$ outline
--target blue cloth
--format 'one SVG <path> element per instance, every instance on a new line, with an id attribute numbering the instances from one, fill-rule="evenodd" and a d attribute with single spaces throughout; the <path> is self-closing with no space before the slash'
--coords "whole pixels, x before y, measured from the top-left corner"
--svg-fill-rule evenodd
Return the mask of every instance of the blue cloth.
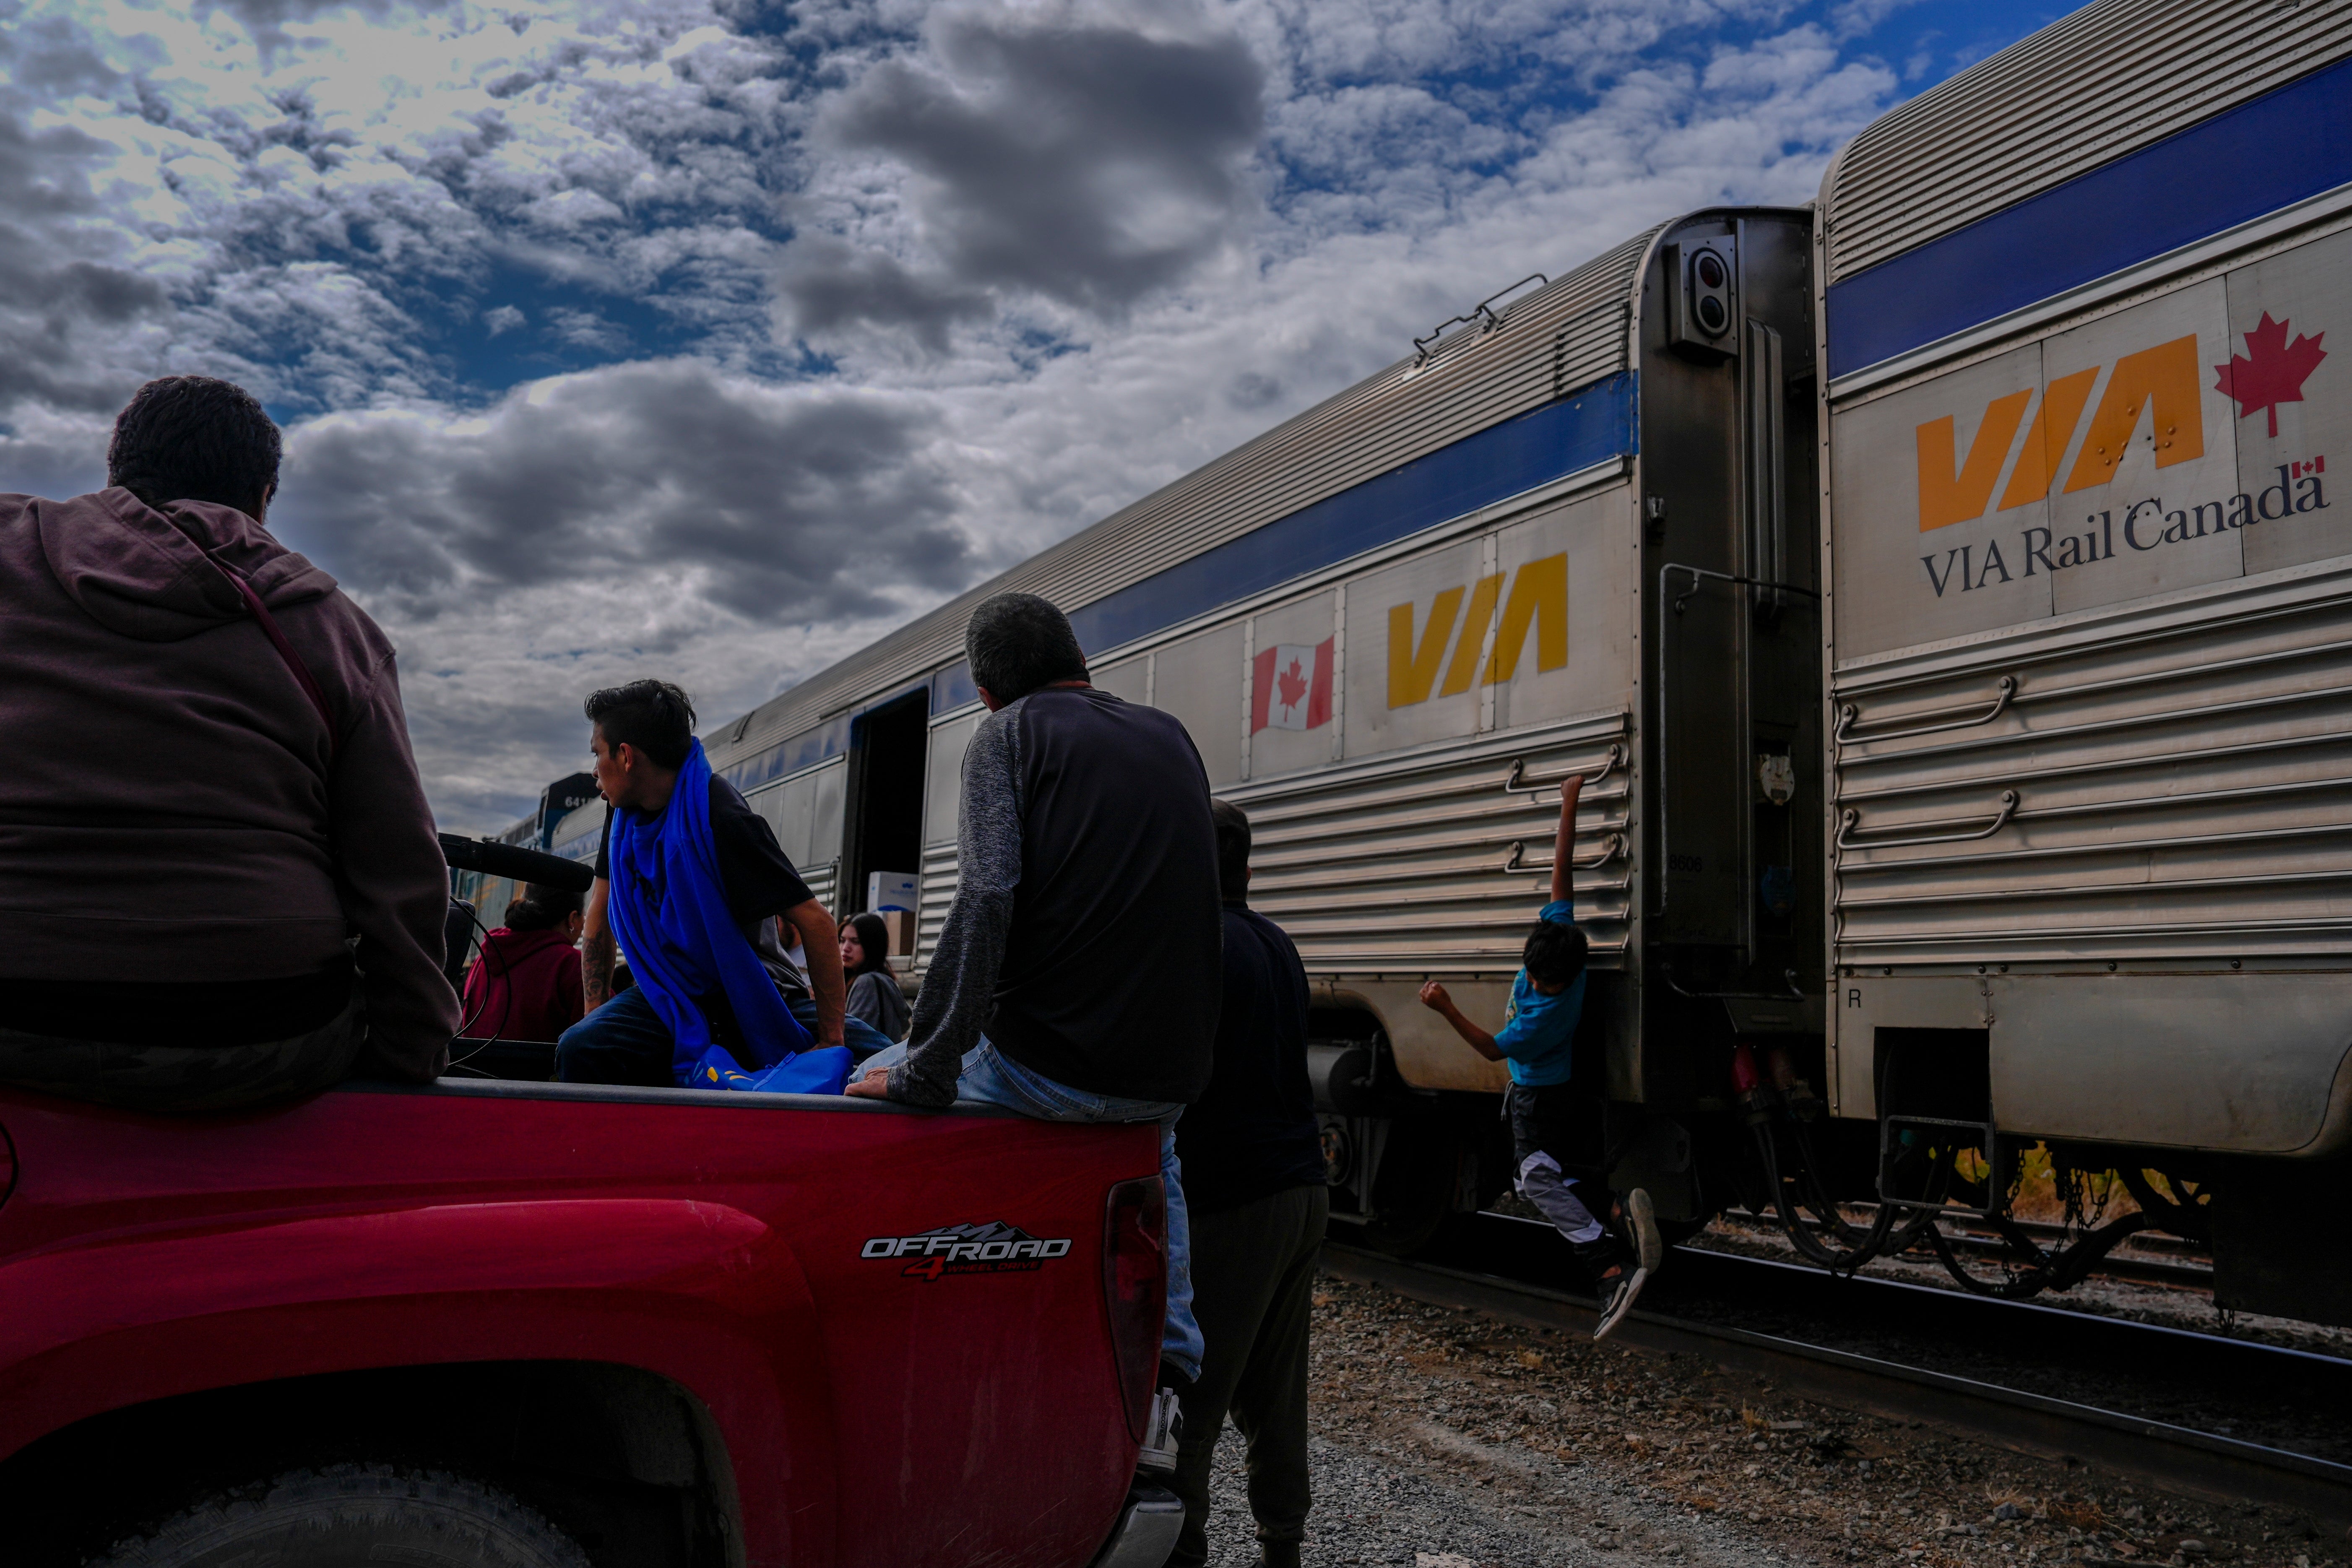
<path id="1" fill-rule="evenodd" d="M 1166 1195 L 1167 1292 L 1161 1357 L 1189 1378 L 1200 1377 L 1205 1343 L 1192 1308 L 1189 1216 L 1175 1144 L 1175 1127 L 1185 1108 L 1179 1103 L 1121 1099 L 1073 1089 L 1038 1074 L 1004 1057 L 983 1035 L 978 1046 L 961 1057 L 957 1100 L 1007 1107 L 1033 1119 L 1068 1122 L 1158 1122 L 1160 1130 L 1160 1167 Z M 908 1046 L 900 1043 L 864 1062 L 860 1076 L 877 1068 L 887 1069 L 906 1059 Z"/>
<path id="2" fill-rule="evenodd" d="M 1559 994 L 1548 994 L 1535 988 L 1523 968 L 1516 976 L 1504 1028 L 1495 1036 L 1496 1046 L 1503 1051 L 1513 1082 L 1532 1088 L 1567 1082 L 1570 1072 L 1572 1042 L 1580 1022 L 1586 989 L 1587 973 L 1581 973 Z M 1547 903 L 1538 913 L 1540 921 L 1573 926 L 1573 903 L 1564 900 Z"/>
<path id="3" fill-rule="evenodd" d="M 851 1062 L 845 1047 L 812 1053 L 813 1037 L 793 1013 L 727 906 L 709 819 L 710 772 L 699 739 L 692 742 L 665 807 L 652 816 L 626 807 L 613 814 L 608 916 L 646 998 L 667 1026 L 672 1042 L 671 1081 L 680 1087 L 838 1092 Z M 700 998 L 722 994 L 754 1063 L 748 1070 L 734 1054 L 714 1040 Z"/>
<path id="4" fill-rule="evenodd" d="M 674 1048 L 668 1026 L 640 987 L 632 987 L 616 994 L 562 1034 L 555 1054 L 554 1081 L 667 1088 L 676 1087 L 670 1067 Z M 844 1040 L 853 1057 L 868 1057 L 890 1047 L 891 1040 L 862 1021 L 852 1016 L 844 1020 Z M 814 1001 L 797 996 L 789 1003 L 795 1017 L 814 1035 L 819 1021 Z"/>

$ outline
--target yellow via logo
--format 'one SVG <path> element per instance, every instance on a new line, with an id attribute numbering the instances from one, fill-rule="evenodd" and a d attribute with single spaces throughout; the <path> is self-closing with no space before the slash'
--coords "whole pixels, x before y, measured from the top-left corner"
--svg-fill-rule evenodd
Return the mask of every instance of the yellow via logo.
<path id="1" fill-rule="evenodd" d="M 2063 489 L 2066 494 L 2107 483 L 2147 409 L 2152 418 L 2157 467 L 2163 468 L 2203 457 L 2200 363 L 2193 334 L 2125 356 L 2115 364 Z M 1984 516 L 2033 395 L 2030 388 L 1993 399 L 1988 405 L 1964 461 L 1958 457 L 1954 417 L 1948 416 L 1916 426 L 1919 526 L 1925 531 Z M 2047 498 L 2099 373 L 2095 366 L 2058 378 L 2044 389 L 1997 508 L 2005 510 Z"/>
<path id="2" fill-rule="evenodd" d="M 1564 552 L 1524 563 L 1511 578 L 1507 597 L 1503 595 L 1504 574 L 1484 576 L 1467 590 L 1468 612 L 1464 616 L 1465 588 L 1448 588 L 1437 594 L 1418 639 L 1414 636 L 1415 604 L 1392 605 L 1389 613 L 1388 707 L 1394 709 L 1426 701 L 1434 685 L 1440 696 L 1460 695 L 1472 688 L 1489 626 L 1501 601 L 1501 626 L 1483 677 L 1487 684 L 1512 680 L 1530 629 L 1535 632 L 1537 669 L 1547 673 L 1567 665 L 1567 558 Z M 1444 658 L 1450 637 L 1454 647 L 1450 663 Z M 1440 664 L 1445 665 L 1444 683 L 1437 685 Z M 1460 637 L 1452 637 L 1459 618 Z"/>

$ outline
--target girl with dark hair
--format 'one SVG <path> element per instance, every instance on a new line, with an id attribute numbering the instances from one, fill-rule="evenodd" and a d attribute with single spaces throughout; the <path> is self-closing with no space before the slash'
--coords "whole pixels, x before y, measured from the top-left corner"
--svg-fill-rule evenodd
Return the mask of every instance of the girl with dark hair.
<path id="1" fill-rule="evenodd" d="M 471 1037 L 553 1042 L 583 1015 L 582 959 L 576 944 L 583 930 L 583 899 L 579 892 L 533 884 L 507 908 L 504 925 L 485 936 L 480 953 L 467 976 L 464 990 L 465 1033 Z"/>
<path id="2" fill-rule="evenodd" d="M 839 940 L 843 973 L 849 984 L 846 1001 L 847 1015 L 861 1019 L 895 1042 L 904 1036 L 911 1009 L 887 964 L 889 943 L 887 925 L 878 914 L 868 912 L 853 916 L 840 926 Z"/>

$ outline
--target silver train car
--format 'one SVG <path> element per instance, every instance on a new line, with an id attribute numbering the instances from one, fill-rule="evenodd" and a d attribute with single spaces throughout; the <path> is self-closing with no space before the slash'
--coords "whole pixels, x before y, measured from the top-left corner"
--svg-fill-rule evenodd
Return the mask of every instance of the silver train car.
<path id="1" fill-rule="evenodd" d="M 1594 970 L 1580 1049 L 1589 1163 L 1691 1228 L 1732 1204 L 1778 1215 L 1806 1255 L 1836 1265 L 1907 1246 L 1936 1248 L 1973 1288 L 2010 1295 L 2065 1285 L 2132 1227 L 2154 1226 L 2211 1243 L 2224 1306 L 2352 1322 L 2352 1284 L 2334 1260 L 2352 1183 L 2352 543 L 2326 464 L 2343 466 L 2352 396 L 2323 336 L 2352 317 L 2352 15 L 2342 7 L 2105 0 L 1993 57 L 1872 125 L 1841 154 L 1808 208 L 1706 208 L 1632 238 L 1559 278 L 1529 278 L 1415 344 L 1415 353 L 704 737 L 821 894 L 853 910 L 876 873 L 919 879 L 916 974 L 956 889 L 957 764 L 981 713 L 960 649 L 969 607 L 1007 588 L 1041 593 L 1070 611 L 1098 685 L 1183 720 L 1217 789 L 1257 826 L 1252 901 L 1297 940 L 1315 984 L 1316 1073 L 1338 1219 L 1370 1243 L 1409 1249 L 1508 1181 L 1494 1100 L 1505 1081 L 1415 999 L 1428 977 L 1495 1025 L 1542 890 L 1558 780 L 1585 775 L 1574 879 Z M 2078 1198 L 2091 1172 L 2122 1171 L 2141 1211 L 2049 1254 L 2005 1217 L 2024 1152 L 2039 1145 Z M 1963 1268 L 1938 1227 L 1964 1210 L 2011 1238 L 2003 1264 Z"/>

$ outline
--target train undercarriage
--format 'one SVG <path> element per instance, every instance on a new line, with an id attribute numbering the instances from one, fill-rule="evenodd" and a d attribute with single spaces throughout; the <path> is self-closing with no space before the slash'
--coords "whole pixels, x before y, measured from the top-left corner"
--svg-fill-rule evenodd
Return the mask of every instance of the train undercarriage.
<path id="1" fill-rule="evenodd" d="M 1589 1129 L 1591 1165 L 1616 1188 L 1650 1187 L 1670 1243 L 1686 1239 L 1728 1211 L 1779 1229 L 1799 1258 L 1832 1272 L 1850 1273 L 1880 1258 L 1936 1261 L 1966 1291 L 2011 1300 L 2069 1291 L 2092 1276 L 2114 1249 L 2142 1232 L 2168 1236 L 2212 1258 L 2215 1308 L 2352 1325 L 2352 1293 L 2335 1270 L 2313 1268 L 2314 1220 L 2352 1207 L 2352 1162 L 2258 1159 L 2004 1135 L 1990 1119 L 1983 1060 L 1938 1040 L 1892 1054 L 1885 1080 L 1887 1112 L 1876 1121 L 1832 1116 L 1817 1092 L 1822 1047 L 1818 1036 L 1736 1037 L 1723 1063 L 1721 1090 L 1668 1112 L 1592 1096 Z M 1400 1077 L 1377 1019 L 1366 1013 L 1317 1009 L 1309 1059 L 1331 1181 L 1334 1238 L 1403 1257 L 1431 1248 L 1459 1217 L 1494 1207 L 1513 1186 L 1510 1140 L 1499 1096 L 1413 1089 Z"/>

